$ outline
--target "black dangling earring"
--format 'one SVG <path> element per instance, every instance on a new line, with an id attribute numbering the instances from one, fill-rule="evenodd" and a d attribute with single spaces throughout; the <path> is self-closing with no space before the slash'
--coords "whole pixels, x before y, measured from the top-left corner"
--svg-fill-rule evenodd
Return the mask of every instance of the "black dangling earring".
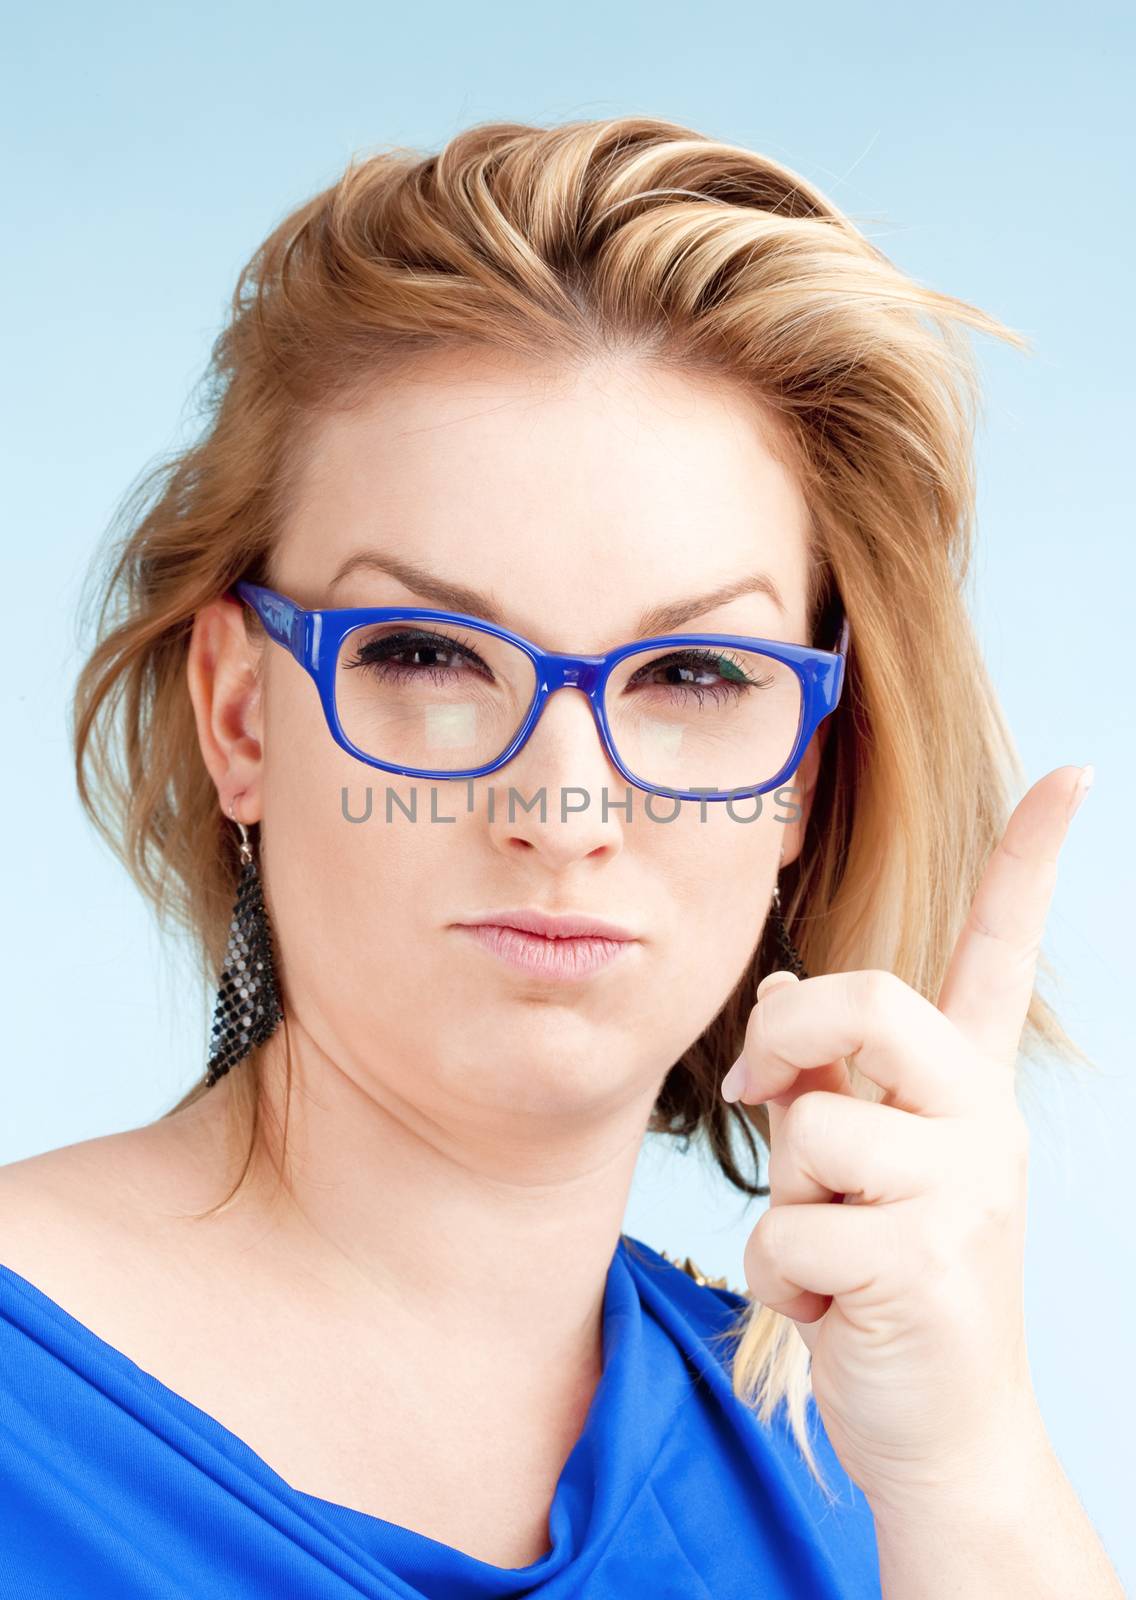
<path id="1" fill-rule="evenodd" d="M 258 870 L 245 825 L 234 818 L 232 804 L 228 813 L 240 831 L 242 868 L 230 926 L 228 944 L 219 983 L 212 1026 L 212 1046 L 205 1081 L 209 1087 L 273 1033 L 283 1018 L 274 965 L 271 933 Z"/>
<path id="2" fill-rule="evenodd" d="M 775 884 L 769 915 L 772 922 L 776 941 L 781 955 L 783 968 L 790 971 L 801 980 L 808 976 L 799 953 L 791 940 L 782 914 L 779 884 Z"/>

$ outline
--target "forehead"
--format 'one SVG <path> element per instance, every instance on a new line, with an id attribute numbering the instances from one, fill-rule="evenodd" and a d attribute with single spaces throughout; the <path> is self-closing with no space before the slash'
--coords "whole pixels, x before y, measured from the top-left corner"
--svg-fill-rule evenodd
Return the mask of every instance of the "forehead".
<path id="1" fill-rule="evenodd" d="M 332 575 L 354 553 L 373 546 L 503 599 L 513 625 L 537 639 L 561 618 L 578 642 L 650 604 L 708 590 L 743 573 L 760 570 L 772 576 L 796 625 L 804 619 L 808 553 L 808 512 L 778 429 L 761 404 L 732 385 L 639 363 L 608 363 L 566 372 L 481 354 L 434 356 L 364 392 L 351 409 L 323 414 L 309 429 L 273 568 L 273 581 L 305 605 L 323 605 Z M 385 574 L 361 571 L 344 580 L 330 604 L 396 603 L 408 597 L 402 585 Z M 777 615 L 772 599 L 756 595 L 732 603 L 755 619 Z"/>

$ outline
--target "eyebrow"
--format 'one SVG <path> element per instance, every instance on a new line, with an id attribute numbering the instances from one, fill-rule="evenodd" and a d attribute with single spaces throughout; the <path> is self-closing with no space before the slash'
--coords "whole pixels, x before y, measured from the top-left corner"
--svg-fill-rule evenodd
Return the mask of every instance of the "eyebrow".
<path id="1" fill-rule="evenodd" d="M 411 591 L 445 609 L 456 611 L 479 617 L 503 628 L 508 627 L 503 608 L 492 592 L 483 593 L 466 585 L 444 579 L 415 563 L 378 550 L 368 549 L 351 555 L 337 570 L 328 588 L 333 588 L 357 571 L 379 571 L 393 577 Z M 737 577 L 699 596 L 689 596 L 650 607 L 639 620 L 635 637 L 649 637 L 674 631 L 686 622 L 747 593 L 764 593 L 784 616 L 788 615 L 786 605 L 774 580 L 763 572 Z"/>

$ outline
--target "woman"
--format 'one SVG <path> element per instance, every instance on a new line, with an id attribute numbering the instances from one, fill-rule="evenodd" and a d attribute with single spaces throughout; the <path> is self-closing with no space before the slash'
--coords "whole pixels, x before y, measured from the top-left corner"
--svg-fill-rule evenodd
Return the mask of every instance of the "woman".
<path id="1" fill-rule="evenodd" d="M 1119 1594 L 1107 1560 L 1048 1444 L 1028 1377 L 1020 1290 L 1027 1140 L 1012 1092 L 1018 1041 L 1076 1052 L 1033 986 L 1038 943 L 1080 766 L 1050 772 L 1006 819 L 1015 766 L 960 595 L 971 541 L 973 380 L 964 326 L 1021 341 L 979 311 L 906 280 L 819 192 L 777 163 L 662 121 L 632 117 L 546 130 L 504 123 L 468 129 L 431 158 L 397 150 L 360 163 L 278 226 L 243 273 L 214 355 L 210 426 L 133 507 L 75 702 L 82 800 L 161 910 L 193 934 L 218 993 L 211 1053 L 200 1083 L 156 1123 L 17 1162 L 1 1171 L 6 1593 L 68 1595 L 800 1595 Z M 732 1185 L 771 1200 L 745 1251 L 746 1295 L 707 1281 L 619 1231 L 646 1130 L 704 1136 Z M 755 1182 L 759 1141 L 770 1147 L 769 1185 Z"/>

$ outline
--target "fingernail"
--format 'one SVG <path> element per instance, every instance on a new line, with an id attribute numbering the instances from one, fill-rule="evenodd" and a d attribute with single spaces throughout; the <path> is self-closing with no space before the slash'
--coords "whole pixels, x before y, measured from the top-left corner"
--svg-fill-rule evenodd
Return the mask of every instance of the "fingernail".
<path id="1" fill-rule="evenodd" d="M 787 981 L 796 983 L 800 981 L 795 974 L 786 969 L 777 969 L 765 975 L 757 987 L 754 998 L 760 1000 L 768 989 L 775 986 L 774 980 L 780 980 L 779 984 Z"/>
<path id="2" fill-rule="evenodd" d="M 721 1086 L 722 1097 L 729 1102 L 737 1101 L 745 1087 L 747 1075 L 747 1068 L 744 1055 L 741 1055 L 731 1066 L 722 1081 Z"/>
<path id="3" fill-rule="evenodd" d="M 1069 805 L 1068 820 L 1073 817 L 1094 780 L 1095 773 L 1093 764 L 1088 764 L 1082 770 Z"/>

